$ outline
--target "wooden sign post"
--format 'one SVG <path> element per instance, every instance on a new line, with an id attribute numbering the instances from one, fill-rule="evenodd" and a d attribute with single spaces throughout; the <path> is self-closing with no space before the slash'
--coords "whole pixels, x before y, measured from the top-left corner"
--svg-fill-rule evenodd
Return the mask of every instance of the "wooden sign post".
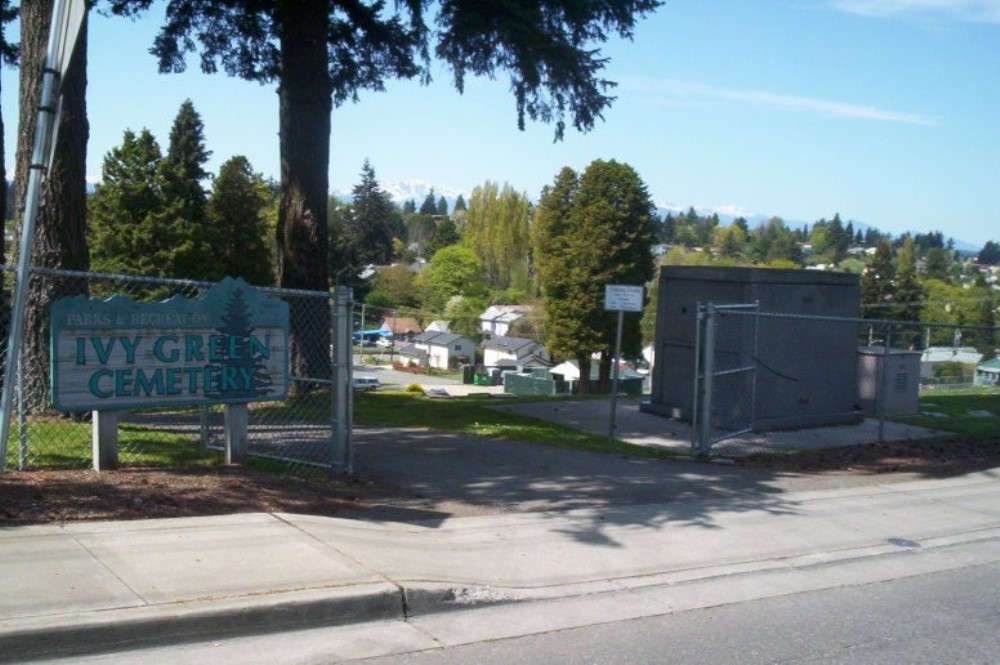
<path id="1" fill-rule="evenodd" d="M 288 303 L 267 297 L 240 279 L 225 278 L 200 299 L 188 299 L 178 296 L 159 303 L 137 302 L 119 295 L 103 301 L 80 296 L 58 300 L 52 304 L 51 349 L 52 401 L 57 409 L 68 412 L 93 411 L 94 469 L 113 468 L 117 463 L 117 424 L 122 413 L 128 409 L 224 404 L 226 409 L 226 462 L 243 462 L 247 451 L 247 403 L 285 399 L 288 392 Z"/>

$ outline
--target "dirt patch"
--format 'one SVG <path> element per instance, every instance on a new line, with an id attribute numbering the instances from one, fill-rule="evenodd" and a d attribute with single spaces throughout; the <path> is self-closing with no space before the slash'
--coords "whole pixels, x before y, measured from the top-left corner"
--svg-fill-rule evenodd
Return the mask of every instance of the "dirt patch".
<path id="1" fill-rule="evenodd" d="M 739 459 L 738 463 L 746 466 L 765 467 L 777 470 L 804 473 L 839 472 L 863 474 L 913 473 L 934 477 L 950 477 L 1000 466 L 1000 439 L 958 439 L 954 440 L 918 440 L 856 445 L 831 449 L 804 451 L 785 454 L 758 454 Z"/>
<path id="2" fill-rule="evenodd" d="M 206 469 L 131 469 L 99 473 L 91 470 L 44 470 L 6 473 L 0 479 L 0 526 L 11 526 L 42 523 L 162 518 L 255 512 L 287 512 L 331 516 L 349 512 L 357 512 L 397 502 L 406 502 L 408 497 L 398 488 L 367 478 L 304 477 L 232 467 L 214 467 Z"/>
<path id="3" fill-rule="evenodd" d="M 416 516 L 427 514 L 418 509 L 432 507 L 447 514 L 461 512 L 461 506 L 445 506 L 429 501 L 415 489 L 401 488 L 364 475 L 348 479 L 323 475 L 306 477 L 234 467 L 214 467 L 205 469 L 130 469 L 99 473 L 89 470 L 44 470 L 7 473 L 0 477 L 0 526 L 91 521 L 163 518 L 255 512 L 285 512 L 332 516 L 366 517 L 407 511 Z M 914 441 L 873 444 L 787 454 L 755 455 L 737 460 L 738 464 L 803 474 L 847 473 L 852 474 L 917 474 L 928 477 L 947 477 L 1000 466 L 1000 440 L 954 440 L 950 441 Z"/>

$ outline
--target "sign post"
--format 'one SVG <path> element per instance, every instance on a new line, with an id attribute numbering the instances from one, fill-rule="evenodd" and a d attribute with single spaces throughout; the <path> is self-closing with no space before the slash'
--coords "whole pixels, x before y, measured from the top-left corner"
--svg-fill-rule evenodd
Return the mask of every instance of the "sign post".
<path id="1" fill-rule="evenodd" d="M 30 277 L 30 264 L 42 181 L 54 159 L 61 101 L 59 84 L 67 69 L 87 10 L 85 0 L 57 0 L 54 4 L 40 98 L 37 123 L 25 197 L 25 205 L 10 323 L 0 405 L 0 474 L 5 469 L 11 409 L 19 361 L 27 287 Z"/>
<path id="2" fill-rule="evenodd" d="M 613 362 L 613 382 L 609 424 L 609 439 L 613 441 L 615 437 L 617 400 L 619 377 L 619 363 L 623 323 L 623 315 L 625 311 L 634 312 L 643 312 L 643 286 L 615 285 L 607 284 L 605 288 L 605 311 L 618 311 L 616 341 Z"/>

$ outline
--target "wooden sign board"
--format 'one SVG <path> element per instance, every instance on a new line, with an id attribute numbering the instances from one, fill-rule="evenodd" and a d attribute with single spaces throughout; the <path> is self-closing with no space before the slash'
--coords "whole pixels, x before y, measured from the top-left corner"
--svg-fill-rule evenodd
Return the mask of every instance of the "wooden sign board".
<path id="1" fill-rule="evenodd" d="M 189 299 L 179 296 L 157 303 L 137 302 L 119 295 L 104 301 L 80 296 L 56 300 L 51 307 L 51 389 L 53 405 L 61 411 L 121 410 L 130 408 L 184 406 L 281 400 L 288 394 L 288 303 L 267 297 L 241 279 L 225 278 L 201 298 Z"/>

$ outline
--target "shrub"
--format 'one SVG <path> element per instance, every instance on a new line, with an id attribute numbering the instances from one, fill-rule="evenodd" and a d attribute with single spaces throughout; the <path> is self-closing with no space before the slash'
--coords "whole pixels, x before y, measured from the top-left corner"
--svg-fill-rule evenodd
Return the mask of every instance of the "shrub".
<path id="1" fill-rule="evenodd" d="M 421 385 L 416 383 L 411 383 L 406 387 L 405 392 L 412 393 L 419 393 L 423 394 L 424 391 Z"/>

